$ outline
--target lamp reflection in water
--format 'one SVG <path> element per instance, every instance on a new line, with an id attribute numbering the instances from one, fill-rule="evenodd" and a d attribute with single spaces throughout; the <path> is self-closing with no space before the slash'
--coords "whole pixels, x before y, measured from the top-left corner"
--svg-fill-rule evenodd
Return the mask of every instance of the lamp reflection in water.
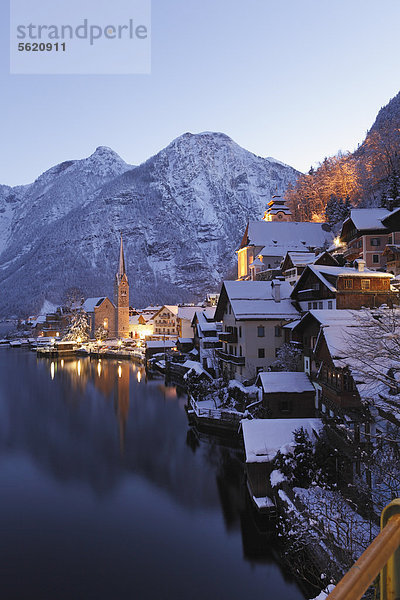
<path id="1" fill-rule="evenodd" d="M 64 366 L 64 359 L 62 359 L 61 362 L 61 368 L 65 367 Z"/>
<path id="2" fill-rule="evenodd" d="M 82 375 L 81 374 L 81 362 L 82 361 L 78 360 L 77 367 L 78 376 Z"/>
<path id="3" fill-rule="evenodd" d="M 99 359 L 97 366 L 97 370 L 99 378 L 101 375 L 102 368 L 101 363 L 101 362 Z"/>
<path id="4" fill-rule="evenodd" d="M 119 365 L 118 370 L 118 375 L 120 379 L 122 376 L 122 367 L 123 366 Z"/>
<path id="5" fill-rule="evenodd" d="M 142 374 L 141 376 L 141 372 L 142 371 L 138 370 L 137 375 L 137 380 L 139 384 L 141 382 Z"/>
<path id="6" fill-rule="evenodd" d="M 54 362 L 51 362 L 51 366 L 50 370 L 51 374 L 51 379 L 54 380 L 55 374 L 55 366 Z"/>

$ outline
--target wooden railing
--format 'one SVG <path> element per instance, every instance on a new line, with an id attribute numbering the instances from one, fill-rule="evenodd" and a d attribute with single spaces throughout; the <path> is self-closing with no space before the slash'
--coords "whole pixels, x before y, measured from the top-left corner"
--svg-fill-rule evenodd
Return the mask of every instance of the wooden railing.
<path id="1" fill-rule="evenodd" d="M 380 600 L 398 600 L 400 596 L 400 499 L 395 499 L 382 511 L 381 520 L 381 532 L 369 546 L 353 566 L 328 596 L 327 600 L 359 600 L 380 573 Z"/>

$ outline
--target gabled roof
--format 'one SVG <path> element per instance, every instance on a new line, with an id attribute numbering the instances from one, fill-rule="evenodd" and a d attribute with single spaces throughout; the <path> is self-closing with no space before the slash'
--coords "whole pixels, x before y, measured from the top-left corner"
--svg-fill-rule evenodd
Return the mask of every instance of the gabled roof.
<path id="1" fill-rule="evenodd" d="M 96 307 L 100 306 L 106 298 L 107 297 L 99 297 L 95 298 L 90 298 L 86 299 L 82 306 L 82 309 L 86 312 L 91 313 L 89 312 L 94 312 L 95 308 Z"/>
<path id="2" fill-rule="evenodd" d="M 300 277 L 293 288 L 292 295 L 299 290 L 304 280 L 310 272 L 314 273 L 316 276 L 331 292 L 336 293 L 336 282 L 338 277 L 342 276 L 367 278 L 374 277 L 393 278 L 392 273 L 387 273 L 365 269 L 362 271 L 349 267 L 330 266 L 320 265 L 307 265 Z M 335 278 L 335 284 L 331 283 L 325 276 L 329 276 Z"/>
<path id="3" fill-rule="evenodd" d="M 292 319 L 299 315 L 290 299 L 290 293 L 292 289 L 288 282 L 260 281 L 226 281 L 223 285 L 215 316 L 215 320 L 222 320 L 225 307 L 229 300 L 236 320 L 247 319 Z M 275 296 L 278 285 L 279 287 L 280 301 L 276 301 Z"/>
<path id="4" fill-rule="evenodd" d="M 294 444 L 293 439 L 293 432 L 302 427 L 309 435 L 312 440 L 314 436 L 314 432 L 319 432 L 323 426 L 321 419 L 310 419 L 302 418 L 288 419 L 264 419 L 242 420 L 241 422 L 247 463 L 260 463 L 272 461 L 279 450 L 284 454 L 291 450 Z"/>
<path id="5" fill-rule="evenodd" d="M 259 373 L 255 384 L 262 387 L 264 393 L 292 393 L 315 392 L 315 389 L 309 378 L 305 372 L 287 372 L 280 371 L 276 372 L 265 372 Z"/>
<path id="6" fill-rule="evenodd" d="M 381 208 L 369 208 L 365 209 L 352 209 L 348 218 L 344 221 L 343 226 L 351 220 L 357 230 L 373 230 L 386 229 L 386 228 L 381 221 L 391 214 L 387 209 Z"/>
<path id="7" fill-rule="evenodd" d="M 196 313 L 196 312 L 201 311 L 203 307 L 199 306 L 179 306 L 178 308 L 178 312 L 177 314 L 178 318 L 187 320 L 192 321 Z"/>
<path id="8" fill-rule="evenodd" d="M 283 256 L 288 249 L 294 249 L 323 247 L 325 243 L 331 243 L 334 237 L 328 225 L 319 223 L 306 222 L 250 221 L 246 230 L 246 234 L 243 238 L 241 247 L 248 245 L 252 245 L 262 247 L 279 247 L 283 249 Z"/>

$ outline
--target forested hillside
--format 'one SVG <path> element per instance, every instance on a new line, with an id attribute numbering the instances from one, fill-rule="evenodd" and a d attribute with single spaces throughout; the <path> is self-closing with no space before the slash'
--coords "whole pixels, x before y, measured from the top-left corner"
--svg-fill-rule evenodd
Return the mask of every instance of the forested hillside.
<path id="1" fill-rule="evenodd" d="M 381 206 L 391 209 L 400 204 L 400 186 L 399 182 L 400 164 L 400 93 L 381 110 L 363 142 L 355 152 L 345 154 L 341 153 L 325 159 L 318 167 L 299 177 L 296 183 L 288 188 L 286 197 L 296 220 L 305 220 L 322 221 L 328 219 L 332 224 L 332 215 L 343 215 L 349 205 L 362 207 Z"/>

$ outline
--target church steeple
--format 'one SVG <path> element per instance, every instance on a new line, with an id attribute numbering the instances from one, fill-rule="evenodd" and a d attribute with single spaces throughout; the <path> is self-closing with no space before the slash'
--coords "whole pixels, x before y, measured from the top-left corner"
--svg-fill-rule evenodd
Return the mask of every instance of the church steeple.
<path id="1" fill-rule="evenodd" d="M 120 249 L 119 262 L 117 276 L 121 281 L 123 275 L 126 275 L 125 264 L 124 252 L 123 247 L 123 242 L 122 233 L 121 231 L 120 238 Z"/>

